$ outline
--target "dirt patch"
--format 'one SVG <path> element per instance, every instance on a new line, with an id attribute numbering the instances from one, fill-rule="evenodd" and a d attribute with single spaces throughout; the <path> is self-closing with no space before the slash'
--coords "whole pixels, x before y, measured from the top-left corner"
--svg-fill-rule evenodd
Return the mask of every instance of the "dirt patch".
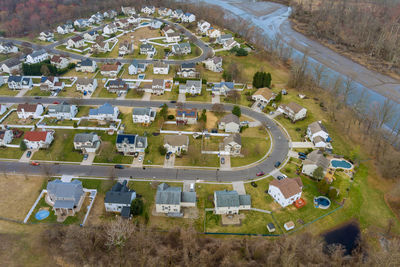
<path id="1" fill-rule="evenodd" d="M 120 37 L 119 40 L 120 43 L 126 41 L 132 41 L 133 39 L 135 48 L 136 50 L 139 46 L 141 42 L 140 41 L 141 39 L 145 39 L 157 37 L 161 37 L 159 30 L 153 30 L 148 27 L 142 27 L 144 28 L 137 29 L 135 32 L 126 34 Z"/>
<path id="2" fill-rule="evenodd" d="M 237 214 L 233 215 L 221 215 L 221 224 L 224 225 L 241 225 L 241 219 L 242 221 L 245 217 L 245 215 L 243 214 Z"/>
<path id="3" fill-rule="evenodd" d="M 10 218 L 16 220 L 23 220 L 31 207 L 40 193 L 44 179 L 43 177 L 35 176 L 11 175 L 7 175 L 7 177 L 3 173 L 0 177 L 0 217 Z"/>
<path id="4" fill-rule="evenodd" d="M 120 106 L 119 109 L 121 113 L 124 113 L 131 114 L 133 109 L 132 107 L 124 107 Z"/>
<path id="5" fill-rule="evenodd" d="M 218 117 L 212 112 L 209 112 L 209 111 L 205 114 L 207 115 L 207 119 L 206 128 L 208 129 L 217 128 Z"/>

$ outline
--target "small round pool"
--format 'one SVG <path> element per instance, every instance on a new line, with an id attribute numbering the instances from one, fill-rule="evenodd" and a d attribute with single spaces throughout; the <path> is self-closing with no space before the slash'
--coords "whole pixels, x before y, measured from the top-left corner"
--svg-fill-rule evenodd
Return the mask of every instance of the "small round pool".
<path id="1" fill-rule="evenodd" d="M 335 168 L 351 169 L 352 168 L 352 164 L 345 160 L 331 160 L 331 165 Z"/>
<path id="2" fill-rule="evenodd" d="M 35 218 L 38 220 L 42 220 L 46 218 L 50 215 L 50 212 L 47 210 L 42 210 L 38 211 L 35 215 Z"/>
<path id="3" fill-rule="evenodd" d="M 324 209 L 328 209 L 330 207 L 331 203 L 331 202 L 328 197 L 322 196 L 317 196 L 319 197 L 314 197 L 314 203 L 316 208 Z"/>

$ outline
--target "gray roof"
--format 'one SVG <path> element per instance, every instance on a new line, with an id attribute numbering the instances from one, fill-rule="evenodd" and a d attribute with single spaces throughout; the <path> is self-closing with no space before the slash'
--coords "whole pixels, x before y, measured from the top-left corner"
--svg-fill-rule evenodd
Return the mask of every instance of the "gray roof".
<path id="1" fill-rule="evenodd" d="M 189 137 L 186 135 L 167 135 L 165 136 L 164 137 L 164 144 L 167 144 L 171 146 L 181 146 L 185 145 L 188 146 L 189 142 Z"/>
<path id="2" fill-rule="evenodd" d="M 59 205 L 63 205 L 67 203 L 64 203 L 65 199 L 73 199 L 72 203 L 76 206 L 78 204 L 81 197 L 84 193 L 83 191 L 82 182 L 78 180 L 74 180 L 70 182 L 63 182 L 59 179 L 56 179 L 56 180 L 49 182 L 47 186 L 47 193 L 54 196 L 57 203 L 59 200 L 63 201 L 59 203 Z"/>
<path id="3" fill-rule="evenodd" d="M 118 182 L 113 186 L 111 190 L 107 192 L 105 198 L 104 203 L 108 203 L 131 204 L 132 198 L 132 194 L 135 194 L 134 198 L 136 197 L 136 193 L 134 190 L 130 190 L 127 186 L 127 182 L 126 180 L 122 183 Z"/>
<path id="4" fill-rule="evenodd" d="M 246 205 L 251 205 L 251 196 L 249 195 L 239 195 L 239 201 L 241 206 Z"/>
<path id="5" fill-rule="evenodd" d="M 202 81 L 200 80 L 187 80 L 186 83 L 186 87 L 191 87 L 193 86 L 197 88 L 201 88 L 202 86 Z"/>
<path id="6" fill-rule="evenodd" d="M 223 142 L 224 146 L 228 145 L 229 143 L 234 142 L 240 145 L 242 145 L 241 138 L 240 134 L 239 133 L 235 133 L 233 134 L 232 134 L 224 138 Z"/>
<path id="7" fill-rule="evenodd" d="M 307 155 L 307 159 L 303 162 L 304 165 L 311 164 L 315 164 L 320 167 L 321 167 L 325 170 L 329 167 L 330 163 L 330 161 L 326 158 L 325 157 L 322 152 L 318 150 L 315 150 L 313 151 Z"/>
<path id="8" fill-rule="evenodd" d="M 98 137 L 96 133 L 92 132 L 93 133 L 79 133 L 74 136 L 74 142 L 80 143 L 89 142 L 93 142 L 98 140 Z"/>
<path id="9" fill-rule="evenodd" d="M 69 113 L 71 110 L 71 105 L 65 102 L 63 102 L 63 103 L 55 105 L 51 105 L 48 107 L 49 111 L 49 113 Z"/>
<path id="10" fill-rule="evenodd" d="M 221 118 L 220 122 L 228 123 L 233 122 L 237 124 L 241 124 L 240 123 L 239 117 L 231 113 L 229 114 L 228 114 Z"/>
<path id="11" fill-rule="evenodd" d="M 181 197 L 181 201 L 187 203 L 195 203 L 196 201 L 196 192 L 182 192 Z"/>
<path id="12" fill-rule="evenodd" d="M 217 191 L 215 192 L 216 198 L 216 203 L 215 203 L 217 207 L 239 207 L 240 205 L 239 196 L 237 192 L 238 191 L 230 191 L 224 190 L 222 191 Z"/>
<path id="13" fill-rule="evenodd" d="M 87 58 L 83 60 L 82 60 L 79 65 L 82 66 L 91 66 L 93 65 L 93 61 L 91 59 Z"/>
<path id="14" fill-rule="evenodd" d="M 103 105 L 96 109 L 90 109 L 89 111 L 89 115 L 109 114 L 114 114 L 114 108 L 111 104 L 107 103 L 103 104 Z"/>
<path id="15" fill-rule="evenodd" d="M 318 121 L 311 123 L 308 127 L 311 131 L 312 133 L 316 133 L 320 131 L 324 131 L 324 132 L 328 133 L 327 129 L 325 127 L 320 121 Z"/>
<path id="16" fill-rule="evenodd" d="M 158 189 L 156 195 L 156 204 L 163 204 L 176 205 L 180 205 L 181 201 L 181 188 L 179 187 L 171 187 L 168 185 L 164 183 L 163 183 L 158 186 Z"/>
<path id="17" fill-rule="evenodd" d="M 47 53 L 44 49 L 40 49 L 40 50 L 35 51 L 29 55 L 32 56 L 30 57 L 34 58 L 42 55 L 43 54 Z"/>
<path id="18" fill-rule="evenodd" d="M 138 148 L 146 148 L 147 146 L 147 137 L 139 136 L 137 134 L 135 141 L 135 147 Z"/>
<path id="19" fill-rule="evenodd" d="M 78 84 L 82 85 L 86 85 L 93 84 L 95 79 L 89 78 L 78 78 L 76 82 Z"/>
<path id="20" fill-rule="evenodd" d="M 22 63 L 18 60 L 20 59 L 14 58 L 12 58 L 3 63 L 6 65 L 6 66 L 10 68 L 18 65 Z"/>
<path id="21" fill-rule="evenodd" d="M 132 114 L 135 115 L 141 116 L 144 115 L 149 115 L 150 117 L 152 109 L 150 108 L 134 108 Z"/>

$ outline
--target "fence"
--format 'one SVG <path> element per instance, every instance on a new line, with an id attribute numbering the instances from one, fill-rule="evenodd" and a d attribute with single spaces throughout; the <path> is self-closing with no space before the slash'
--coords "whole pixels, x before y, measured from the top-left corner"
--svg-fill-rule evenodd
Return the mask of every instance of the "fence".
<path id="1" fill-rule="evenodd" d="M 181 135 L 182 134 L 187 135 L 191 135 L 196 134 L 201 135 L 206 134 L 202 132 L 183 131 L 163 130 L 160 130 L 160 133 L 173 134 L 177 134 Z M 229 134 L 223 133 L 207 133 L 208 134 L 211 136 L 216 136 L 225 137 L 229 136 Z"/>

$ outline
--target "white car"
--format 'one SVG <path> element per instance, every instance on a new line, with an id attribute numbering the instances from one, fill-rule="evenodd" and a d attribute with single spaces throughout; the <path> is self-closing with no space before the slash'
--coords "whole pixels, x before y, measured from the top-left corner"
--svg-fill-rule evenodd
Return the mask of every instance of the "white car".
<path id="1" fill-rule="evenodd" d="M 142 162 L 143 158 L 143 156 L 141 154 L 138 159 L 139 162 Z"/>

